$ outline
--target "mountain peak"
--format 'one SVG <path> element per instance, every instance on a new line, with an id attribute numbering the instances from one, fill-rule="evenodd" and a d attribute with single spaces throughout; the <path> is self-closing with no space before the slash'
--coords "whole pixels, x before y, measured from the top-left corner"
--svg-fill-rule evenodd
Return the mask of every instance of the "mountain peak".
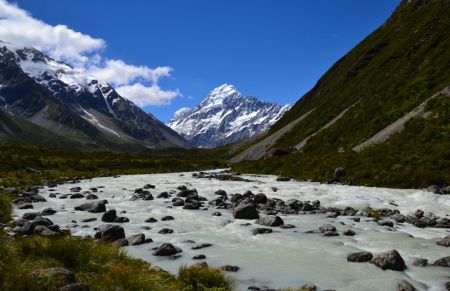
<path id="1" fill-rule="evenodd" d="M 215 96 L 213 97 L 220 98 L 225 98 L 235 93 L 239 93 L 235 87 L 235 86 L 228 84 L 222 84 L 222 85 L 212 90 L 208 95 L 208 97 Z"/>
<path id="2" fill-rule="evenodd" d="M 175 113 L 168 125 L 184 137 L 194 145 L 199 147 L 208 148 L 214 147 L 242 140 L 264 132 L 284 114 L 292 106 L 288 105 L 282 107 L 275 103 L 264 102 L 254 97 L 247 97 L 241 94 L 233 85 L 223 84 L 210 92 L 201 103 L 191 109 L 182 108 Z"/>

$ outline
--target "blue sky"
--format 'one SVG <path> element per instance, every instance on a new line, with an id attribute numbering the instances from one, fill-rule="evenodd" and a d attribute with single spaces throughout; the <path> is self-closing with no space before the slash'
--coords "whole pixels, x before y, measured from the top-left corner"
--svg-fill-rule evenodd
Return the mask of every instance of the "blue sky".
<path id="1" fill-rule="evenodd" d="M 82 0 L 72 1 L 50 0 L 21 0 L 14 2 L 22 9 L 29 12 L 32 17 L 52 26 L 62 24 L 73 30 L 105 42 L 101 52 L 103 58 L 121 60 L 127 64 L 152 68 L 169 66 L 172 70 L 169 77 L 158 78 L 158 85 L 164 90 L 180 93 L 175 97 L 169 97 L 170 104 L 141 106 L 162 120 L 167 121 L 178 108 L 195 106 L 209 91 L 223 83 L 233 84 L 245 95 L 253 95 L 270 102 L 293 103 L 308 91 L 330 66 L 385 21 L 398 4 L 400 0 L 281 0 L 196 0 L 122 1 L 100 0 L 92 1 Z"/>

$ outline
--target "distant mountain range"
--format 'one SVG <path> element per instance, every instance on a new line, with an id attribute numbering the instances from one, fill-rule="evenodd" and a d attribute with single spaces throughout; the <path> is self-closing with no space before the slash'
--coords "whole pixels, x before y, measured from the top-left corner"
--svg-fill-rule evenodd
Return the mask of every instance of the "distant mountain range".
<path id="1" fill-rule="evenodd" d="M 196 147 L 211 148 L 243 140 L 260 134 L 266 131 L 290 109 L 291 105 L 281 106 L 275 103 L 270 103 L 262 101 L 254 97 L 248 97 L 241 94 L 233 85 L 224 84 L 212 90 L 195 108 L 182 108 L 175 113 L 168 125 Z"/>
<path id="2" fill-rule="evenodd" d="M 189 148 L 190 144 L 175 132 L 150 114 L 146 113 L 130 101 L 120 96 L 110 85 L 83 74 L 66 64 L 52 59 L 34 48 L 23 47 L 0 41 L 0 139 L 4 142 L 32 143 L 57 146 L 79 146 L 97 149 L 124 150 L 148 148 L 157 149 L 174 147 Z"/>

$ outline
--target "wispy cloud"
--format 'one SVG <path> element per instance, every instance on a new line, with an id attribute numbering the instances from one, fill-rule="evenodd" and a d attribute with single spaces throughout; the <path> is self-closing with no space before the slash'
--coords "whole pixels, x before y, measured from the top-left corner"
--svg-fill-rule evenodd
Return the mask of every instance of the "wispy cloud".
<path id="1" fill-rule="evenodd" d="M 50 25 L 33 17 L 28 12 L 5 0 L 0 0 L 0 40 L 7 41 L 15 44 L 34 47 L 45 52 L 55 59 L 64 61 L 84 72 L 109 83 L 116 88 L 118 92 L 140 106 L 168 104 L 181 93 L 177 90 L 162 90 L 157 83 L 160 78 L 169 77 L 173 69 L 166 66 L 151 68 L 147 66 L 138 66 L 127 64 L 121 60 L 114 60 L 103 58 L 102 53 L 106 46 L 106 42 L 102 39 L 75 31 L 65 25 Z"/>

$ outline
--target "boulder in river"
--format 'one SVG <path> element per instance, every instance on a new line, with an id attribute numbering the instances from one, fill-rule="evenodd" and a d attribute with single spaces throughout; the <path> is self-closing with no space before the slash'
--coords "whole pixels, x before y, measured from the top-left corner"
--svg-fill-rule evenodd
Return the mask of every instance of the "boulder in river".
<path id="1" fill-rule="evenodd" d="M 104 206 L 108 203 L 107 200 L 102 200 L 98 201 L 95 201 L 84 203 L 80 205 L 75 207 L 75 210 L 86 211 L 93 213 L 97 213 L 106 212 L 106 206 Z"/>
<path id="2" fill-rule="evenodd" d="M 170 243 L 163 243 L 161 246 L 156 249 L 153 253 L 154 256 L 171 256 L 181 252 L 183 251 L 180 248 L 176 247 Z"/>
<path id="3" fill-rule="evenodd" d="M 437 242 L 436 244 L 441 246 L 448 247 L 450 246 L 450 234 L 446 236 Z"/>
<path id="4" fill-rule="evenodd" d="M 151 217 L 147 219 L 146 218 L 145 222 L 150 223 L 156 223 L 158 220 L 152 217 Z"/>
<path id="5" fill-rule="evenodd" d="M 146 240 L 145 239 L 145 235 L 141 233 L 140 234 L 136 234 L 128 237 L 126 238 L 128 242 L 129 245 L 137 245 L 144 244 Z"/>
<path id="6" fill-rule="evenodd" d="M 253 235 L 264 234 L 272 233 L 272 229 L 270 228 L 256 228 L 252 230 L 252 233 Z"/>
<path id="7" fill-rule="evenodd" d="M 405 280 L 399 280 L 398 283 L 397 288 L 398 286 L 398 291 L 415 291 L 417 290 L 412 284 Z"/>
<path id="8" fill-rule="evenodd" d="M 266 204 L 267 202 L 267 196 L 263 193 L 259 193 L 257 194 L 256 194 L 254 198 L 254 202 L 257 204 Z"/>
<path id="9" fill-rule="evenodd" d="M 402 271 L 406 269 L 406 265 L 403 259 L 397 250 L 393 249 L 393 250 L 374 256 L 371 261 L 374 264 L 384 270 L 388 269 L 398 271 Z"/>
<path id="10" fill-rule="evenodd" d="M 433 263 L 433 266 L 448 267 L 450 267 L 450 256 L 446 256 L 448 257 L 444 257 L 437 260 Z"/>
<path id="11" fill-rule="evenodd" d="M 284 223 L 283 219 L 278 216 L 262 216 L 257 219 L 256 224 L 257 224 L 274 227 L 283 225 Z"/>
<path id="12" fill-rule="evenodd" d="M 111 210 L 106 211 L 102 216 L 101 220 L 104 222 L 114 222 L 117 218 L 116 210 L 111 209 Z"/>
<path id="13" fill-rule="evenodd" d="M 95 238 L 104 241 L 108 242 L 112 242 L 125 238 L 125 233 L 123 227 L 116 225 L 108 224 L 104 224 L 106 225 L 101 225 L 98 229 L 95 235 Z"/>
<path id="14" fill-rule="evenodd" d="M 246 199 L 242 201 L 234 208 L 233 213 L 233 215 L 235 219 L 258 219 L 259 217 L 258 211 L 253 203 L 249 202 Z"/>
<path id="15" fill-rule="evenodd" d="M 56 213 L 57 213 L 57 211 L 51 208 L 47 208 L 43 209 L 40 213 L 41 215 L 46 216 L 52 215 Z"/>
<path id="16" fill-rule="evenodd" d="M 349 254 L 347 257 L 347 261 L 350 262 L 369 262 L 373 257 L 372 253 L 364 251 L 362 252 L 358 252 Z"/>
<path id="17" fill-rule="evenodd" d="M 170 234 L 174 232 L 173 229 L 168 228 L 164 228 L 159 231 L 158 232 L 158 233 L 163 234 Z"/>

